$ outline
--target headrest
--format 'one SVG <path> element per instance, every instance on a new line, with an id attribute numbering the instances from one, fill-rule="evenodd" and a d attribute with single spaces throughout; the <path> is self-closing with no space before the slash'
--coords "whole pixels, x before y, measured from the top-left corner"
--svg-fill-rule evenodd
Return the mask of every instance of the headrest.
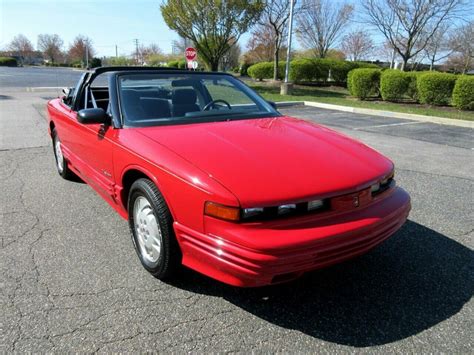
<path id="1" fill-rule="evenodd" d="M 172 99 L 172 103 L 175 104 L 195 104 L 196 102 L 197 97 L 196 92 L 194 89 L 175 89 L 173 90 Z"/>

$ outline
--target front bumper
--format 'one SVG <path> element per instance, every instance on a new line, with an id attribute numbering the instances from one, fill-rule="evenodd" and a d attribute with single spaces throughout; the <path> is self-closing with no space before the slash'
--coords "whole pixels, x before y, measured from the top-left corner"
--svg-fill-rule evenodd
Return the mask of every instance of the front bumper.
<path id="1" fill-rule="evenodd" d="M 279 283 L 296 278 L 305 272 L 328 266 L 365 253 L 395 233 L 405 222 L 411 207 L 409 195 L 402 189 L 397 187 L 383 198 L 363 208 L 333 215 L 301 218 L 297 220 L 255 224 L 234 224 L 206 217 L 206 233 L 200 233 L 175 222 L 174 227 L 183 255 L 183 264 L 210 277 L 232 285 L 244 287 L 260 286 Z"/>

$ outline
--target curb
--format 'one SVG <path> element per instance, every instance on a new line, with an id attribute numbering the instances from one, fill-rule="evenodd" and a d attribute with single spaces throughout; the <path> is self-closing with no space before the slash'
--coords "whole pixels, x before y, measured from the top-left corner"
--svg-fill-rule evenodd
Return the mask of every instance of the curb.
<path id="1" fill-rule="evenodd" d="M 387 117 L 425 122 L 462 127 L 470 128 L 474 128 L 474 121 L 470 121 L 451 119 L 439 117 L 404 113 L 371 109 L 357 108 L 349 106 L 345 106 L 321 103 L 318 102 L 304 101 L 305 106 L 315 107 L 324 109 L 341 111 L 354 113 L 359 114 L 363 114 L 382 117 Z"/>
<path id="2" fill-rule="evenodd" d="M 26 87 L 26 91 L 29 92 L 37 92 L 52 91 L 57 92 L 62 90 L 64 88 L 62 87 Z"/>
<path id="3" fill-rule="evenodd" d="M 301 105 L 305 105 L 305 102 L 303 101 L 282 101 L 280 102 L 275 102 L 277 108 L 282 107 L 288 107 Z"/>

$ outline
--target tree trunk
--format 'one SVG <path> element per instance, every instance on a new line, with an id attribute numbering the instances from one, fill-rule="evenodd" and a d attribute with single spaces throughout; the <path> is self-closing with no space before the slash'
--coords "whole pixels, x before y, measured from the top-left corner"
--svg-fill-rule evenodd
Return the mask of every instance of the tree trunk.
<path id="1" fill-rule="evenodd" d="M 275 39 L 274 56 L 274 65 L 273 80 L 275 80 L 275 81 L 279 79 L 278 75 L 279 70 L 278 66 L 279 62 L 279 51 L 278 44 L 279 40 L 278 35 L 276 41 Z"/>
<path id="2" fill-rule="evenodd" d="M 278 80 L 279 78 L 279 55 L 278 51 L 275 51 L 274 56 L 274 67 L 273 80 Z"/>
<path id="3" fill-rule="evenodd" d="M 209 64 L 210 66 L 211 71 L 216 72 L 214 71 L 218 71 L 219 61 L 219 60 L 212 59 Z"/>
<path id="4" fill-rule="evenodd" d="M 401 70 L 404 71 L 406 71 L 408 66 L 408 64 L 407 66 L 409 58 L 405 57 L 401 58 L 403 59 Z"/>

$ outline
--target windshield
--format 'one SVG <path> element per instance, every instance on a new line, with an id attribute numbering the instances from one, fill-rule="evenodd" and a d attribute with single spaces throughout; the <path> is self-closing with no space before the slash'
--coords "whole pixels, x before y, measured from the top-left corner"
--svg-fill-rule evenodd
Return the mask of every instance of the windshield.
<path id="1" fill-rule="evenodd" d="M 175 124 L 183 124 L 204 122 L 280 116 L 273 107 L 240 81 L 229 75 L 184 73 L 159 73 L 155 74 L 145 73 L 122 74 L 118 76 L 118 80 L 121 110 L 125 126 L 153 126 Z"/>

